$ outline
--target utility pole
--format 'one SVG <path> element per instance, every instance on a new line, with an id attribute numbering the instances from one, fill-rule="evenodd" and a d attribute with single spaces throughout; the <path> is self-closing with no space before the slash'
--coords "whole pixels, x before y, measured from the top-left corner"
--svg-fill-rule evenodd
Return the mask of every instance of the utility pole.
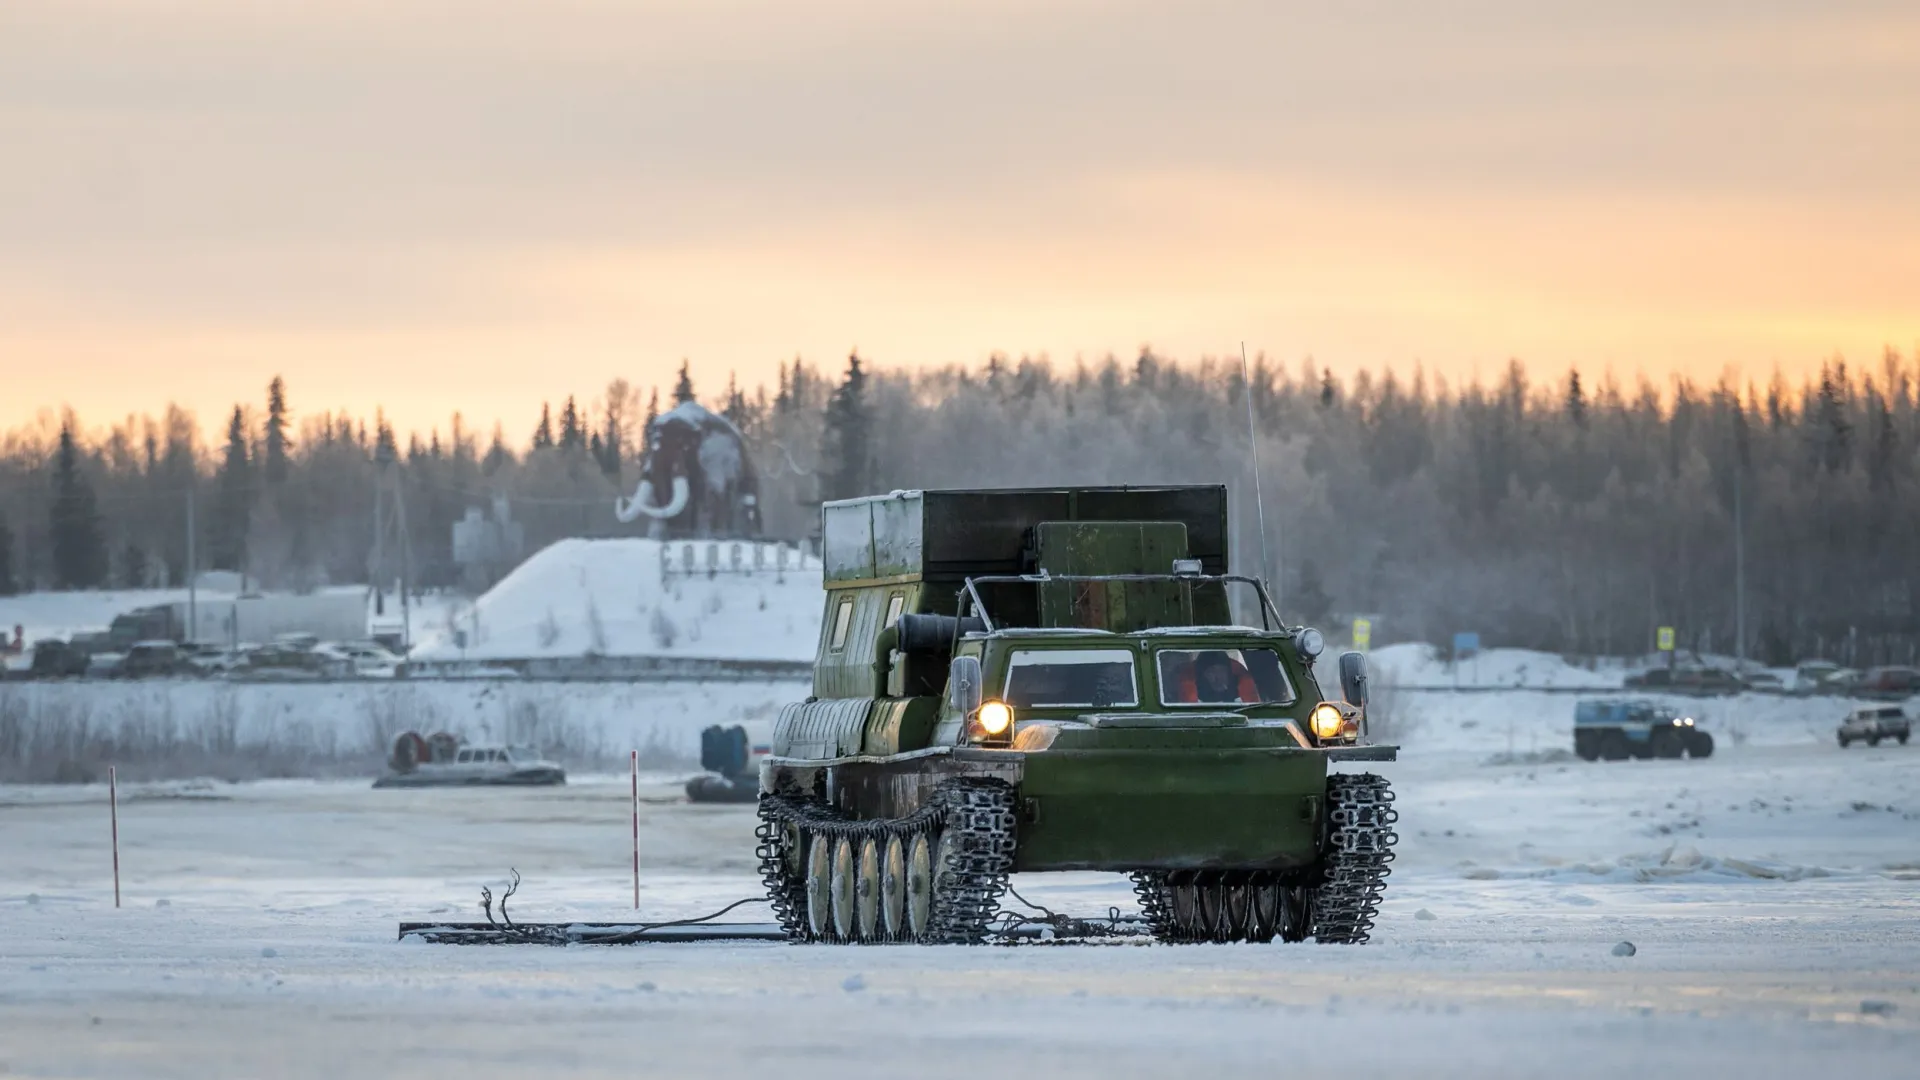
<path id="1" fill-rule="evenodd" d="M 195 491 L 198 472 L 190 476 L 186 491 L 186 572 L 189 596 L 188 601 L 187 637 L 189 644 L 197 640 L 197 572 Z"/>
<path id="2" fill-rule="evenodd" d="M 1746 657 L 1744 555 L 1744 526 L 1742 492 L 1742 479 L 1743 465 L 1736 451 L 1734 478 L 1734 530 L 1736 610 L 1736 672 L 1743 674 Z"/>
<path id="3" fill-rule="evenodd" d="M 410 587 L 412 575 L 410 534 L 408 527 L 401 470 L 395 462 L 385 461 L 378 466 L 375 493 L 374 516 L 375 533 L 373 550 L 369 558 L 369 573 L 375 592 L 377 614 L 384 614 L 381 589 L 388 583 L 397 579 L 400 590 L 403 650 L 411 647 Z"/>
<path id="4" fill-rule="evenodd" d="M 1249 453 L 1253 475 L 1258 527 L 1261 546 L 1261 574 L 1255 576 L 1266 579 L 1270 594 L 1269 599 L 1277 614 L 1281 610 L 1284 581 L 1283 570 L 1272 562 L 1268 549 L 1268 535 L 1259 470 L 1259 449 L 1251 380 L 1245 344 L 1242 340 L 1241 346 L 1243 377 L 1243 390 L 1246 400 L 1249 430 Z M 1274 547 L 1280 544 L 1276 538 Z"/>

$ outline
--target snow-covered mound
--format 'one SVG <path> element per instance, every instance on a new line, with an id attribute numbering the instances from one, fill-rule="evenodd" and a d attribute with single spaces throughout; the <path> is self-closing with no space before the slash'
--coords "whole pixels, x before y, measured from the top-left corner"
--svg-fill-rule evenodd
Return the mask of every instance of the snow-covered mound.
<path id="1" fill-rule="evenodd" d="M 1432 644 L 1408 643 L 1387 646 L 1372 651 L 1369 657 L 1379 683 L 1403 687 L 1484 686 L 1539 688 L 1565 687 L 1620 688 L 1624 669 L 1605 666 L 1594 670 L 1570 664 L 1556 654 L 1522 649 L 1490 649 L 1452 665 Z"/>
<path id="2" fill-rule="evenodd" d="M 536 553 L 466 609 L 416 633 L 417 644 L 409 659 L 425 662 L 474 662 L 591 657 L 675 657 L 752 660 L 812 660 L 823 606 L 819 560 L 784 545 L 738 541 L 659 541 L 647 539 L 565 539 Z"/>

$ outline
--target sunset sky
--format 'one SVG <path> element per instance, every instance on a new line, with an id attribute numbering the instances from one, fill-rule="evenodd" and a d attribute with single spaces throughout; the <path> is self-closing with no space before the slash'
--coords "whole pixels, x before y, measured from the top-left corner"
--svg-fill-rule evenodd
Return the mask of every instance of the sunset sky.
<path id="1" fill-rule="evenodd" d="M 1536 370 L 1668 374 L 1799 374 L 1836 352 L 1861 361 L 1920 343 L 1920 4 L 1845 0 L 1339 3 L 897 2 L 351 0 L 295 5 L 243 0 L 0 0 L 0 428 L 69 403 L 92 425 L 179 401 L 209 422 L 283 373 L 298 411 L 384 408 L 405 429 L 442 424 L 453 410 L 524 439 L 543 398 L 594 397 L 611 377 L 664 385 L 683 356 L 712 394 L 733 370 L 751 384 L 797 353 L 837 371 L 850 347 L 882 364 L 977 363 L 993 350 L 1093 359 L 1150 345 L 1177 358 L 1251 347 L 1294 365 L 1309 353 L 1337 371 L 1415 364 L 1462 379 L 1520 357 Z"/>

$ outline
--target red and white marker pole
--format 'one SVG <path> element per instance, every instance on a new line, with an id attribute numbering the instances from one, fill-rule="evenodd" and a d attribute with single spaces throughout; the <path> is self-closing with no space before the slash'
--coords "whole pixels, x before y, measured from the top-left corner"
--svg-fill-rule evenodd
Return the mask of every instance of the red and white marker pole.
<path id="1" fill-rule="evenodd" d="M 634 909 L 638 912 L 640 905 L 639 850 L 638 805 L 638 755 L 636 749 L 630 752 L 630 777 L 631 781 L 633 896 Z"/>
<path id="2" fill-rule="evenodd" d="M 115 907 L 120 909 L 121 901 L 120 871 L 118 853 L 117 822 L 117 781 L 116 768 L 110 764 L 109 771 L 110 814 Z"/>

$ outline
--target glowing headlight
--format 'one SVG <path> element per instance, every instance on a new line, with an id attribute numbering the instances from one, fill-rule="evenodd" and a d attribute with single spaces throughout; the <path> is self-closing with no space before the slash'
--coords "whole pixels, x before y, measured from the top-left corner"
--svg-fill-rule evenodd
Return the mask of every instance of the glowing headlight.
<path id="1" fill-rule="evenodd" d="M 1344 719 L 1339 709 L 1331 703 L 1323 702 L 1312 710 L 1309 720 L 1311 728 L 1316 738 L 1322 740 L 1329 740 L 1337 738 L 1341 735 Z"/>
<path id="2" fill-rule="evenodd" d="M 1007 732 L 1013 724 L 1013 714 L 1010 706 L 998 701 L 987 701 L 980 706 L 976 715 L 976 721 L 980 730 L 988 736 L 997 737 Z"/>

